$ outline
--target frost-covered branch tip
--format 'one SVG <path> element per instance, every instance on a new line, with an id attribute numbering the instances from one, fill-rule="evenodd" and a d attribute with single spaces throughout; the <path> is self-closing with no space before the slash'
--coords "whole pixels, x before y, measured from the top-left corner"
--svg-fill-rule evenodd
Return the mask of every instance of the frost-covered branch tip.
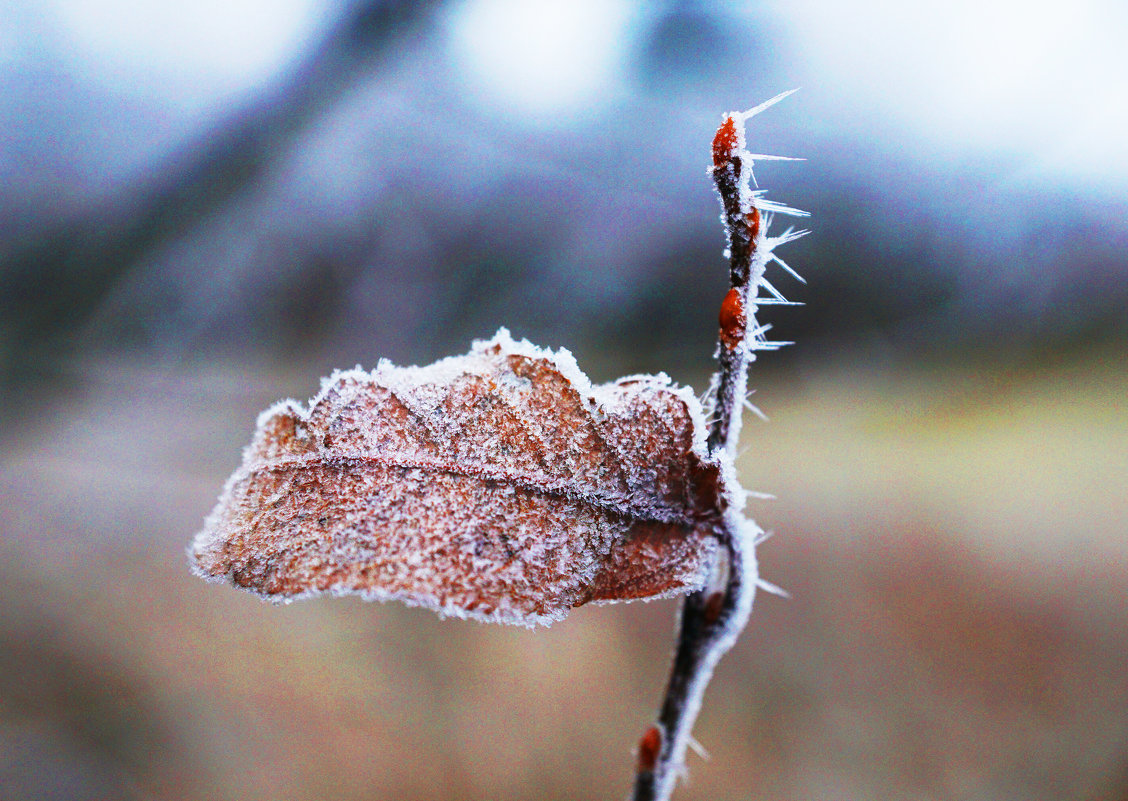
<path id="1" fill-rule="evenodd" d="M 752 190 L 754 159 L 775 158 L 750 154 L 746 148 L 744 124 L 747 120 L 791 94 L 793 90 L 781 94 L 747 111 L 727 113 L 713 140 L 711 173 L 719 194 L 722 208 L 721 220 L 727 235 L 726 257 L 730 259 L 730 288 L 722 303 L 719 317 L 720 333 L 716 356 L 721 363 L 711 386 L 714 424 L 709 437 L 710 450 L 715 453 L 722 449 L 734 453 L 740 430 L 739 400 L 744 397 L 748 364 L 755 358 L 755 351 L 776 349 L 784 343 L 770 341 L 766 337 L 769 327 L 758 323 L 756 314 L 760 305 L 789 302 L 765 277 L 767 265 L 773 261 L 798 278 L 797 273 L 773 252 L 777 247 L 805 235 L 807 231 L 789 229 L 779 236 L 768 235 L 774 213 L 805 217 L 808 213 L 767 199 L 765 190 Z"/>
<path id="2" fill-rule="evenodd" d="M 764 533 L 741 513 L 747 493 L 739 486 L 734 465 L 742 412 L 745 404 L 747 370 L 757 351 L 781 346 L 765 337 L 768 327 L 756 321 L 759 305 L 788 302 L 765 277 L 767 265 L 773 261 L 798 278 L 794 271 L 773 253 L 775 248 L 807 233 L 790 229 L 778 236 L 769 236 L 773 213 L 806 217 L 806 213 L 766 199 L 764 190 L 752 189 L 754 159 L 784 159 L 750 154 L 746 148 L 744 126 L 747 120 L 791 94 L 787 91 L 745 112 L 726 113 L 712 143 L 712 175 L 720 196 L 730 264 L 730 287 L 722 302 L 719 315 L 718 366 L 707 397 L 710 402 L 709 455 L 726 479 L 725 510 L 714 533 L 719 545 L 706 584 L 683 600 L 677 645 L 667 691 L 655 725 L 647 729 L 639 743 L 633 801 L 667 801 L 684 769 L 684 757 L 705 688 L 716 662 L 732 646 L 747 620 L 757 586 L 777 590 L 758 576 L 755 548 Z"/>

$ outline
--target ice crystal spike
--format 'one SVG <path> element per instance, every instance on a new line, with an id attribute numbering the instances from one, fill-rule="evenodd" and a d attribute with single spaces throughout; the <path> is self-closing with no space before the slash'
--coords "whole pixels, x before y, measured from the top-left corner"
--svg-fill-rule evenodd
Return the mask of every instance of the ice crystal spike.
<path id="1" fill-rule="evenodd" d="M 799 90 L 797 88 L 782 92 L 750 109 L 743 112 L 734 113 L 730 116 L 739 117 L 740 122 L 744 123 L 753 117 L 790 96 Z"/>
<path id="2" fill-rule="evenodd" d="M 553 622 L 581 603 L 661 597 L 697 589 L 714 546 L 713 532 L 727 499 L 721 468 L 706 456 L 704 414 L 694 394 L 663 377 L 636 376 L 593 387 L 567 351 L 550 352 L 510 338 L 504 328 L 489 342 L 477 342 L 469 354 L 422 367 L 396 367 L 384 361 L 373 371 L 334 372 L 306 409 L 294 401 L 283 401 L 260 415 L 254 439 L 189 553 L 197 572 L 284 601 L 319 593 L 348 594 L 429 607 L 448 615 L 527 625 Z"/>

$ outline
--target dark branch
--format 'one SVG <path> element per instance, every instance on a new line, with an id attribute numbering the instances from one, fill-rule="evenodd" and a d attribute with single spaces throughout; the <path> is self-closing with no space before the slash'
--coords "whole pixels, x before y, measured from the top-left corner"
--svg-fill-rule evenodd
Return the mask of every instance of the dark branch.
<path id="1" fill-rule="evenodd" d="M 655 726 L 647 731 L 639 747 L 639 759 L 632 801 L 667 801 L 684 763 L 684 757 L 702 697 L 717 660 L 733 645 L 749 614 L 757 576 L 748 527 L 738 506 L 743 501 L 737 488 L 716 530 L 718 544 L 716 569 L 702 590 L 687 595 L 683 601 L 678 637 L 666 694 Z M 730 288 L 721 306 L 717 355 L 719 366 L 712 385 L 713 419 L 706 439 L 711 458 L 731 466 L 734 462 L 748 369 L 757 346 L 764 346 L 754 326 L 758 290 L 771 245 L 762 232 L 761 216 L 743 170 L 752 166 L 743 147 L 743 126 L 746 115 L 729 114 L 713 141 L 713 175 L 720 195 L 728 239 L 730 260 Z"/>
<path id="2" fill-rule="evenodd" d="M 340 20 L 298 66 L 272 89 L 229 116 L 224 122 L 150 172 L 150 178 L 130 188 L 106 211 L 43 232 L 0 267 L 0 321 L 9 345 L 9 353 L 30 359 L 69 348 L 76 333 L 101 304 L 109 290 L 145 256 L 221 212 L 254 183 L 362 76 L 378 68 L 398 41 L 416 30 L 439 0 L 360 0 L 349 3 Z"/>

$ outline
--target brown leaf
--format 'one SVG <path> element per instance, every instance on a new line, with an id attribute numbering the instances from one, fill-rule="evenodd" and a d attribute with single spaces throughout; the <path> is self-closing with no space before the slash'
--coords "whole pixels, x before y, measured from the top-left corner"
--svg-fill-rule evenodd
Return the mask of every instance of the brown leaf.
<path id="1" fill-rule="evenodd" d="M 552 622 L 582 603 L 661 597 L 698 588 L 714 545 L 713 530 L 726 505 L 720 467 L 705 456 L 702 408 L 688 389 L 672 386 L 666 377 L 638 376 L 593 388 L 567 351 L 554 353 L 512 340 L 503 328 L 490 342 L 476 342 L 471 353 L 422 368 L 380 364 L 373 372 L 334 372 L 306 410 L 287 400 L 261 414 L 254 440 L 189 552 L 196 571 L 281 601 L 323 592 L 356 593 L 377 600 L 395 599 L 454 615 L 528 625 Z"/>

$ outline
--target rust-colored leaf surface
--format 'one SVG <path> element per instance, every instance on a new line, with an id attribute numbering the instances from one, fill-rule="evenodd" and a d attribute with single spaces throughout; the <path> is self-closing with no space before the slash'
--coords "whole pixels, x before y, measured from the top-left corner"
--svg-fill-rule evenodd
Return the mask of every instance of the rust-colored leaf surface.
<path id="1" fill-rule="evenodd" d="M 323 592 L 348 593 L 430 607 L 444 614 L 528 625 L 553 622 L 581 603 L 661 597 L 699 588 L 714 544 L 713 528 L 725 505 L 720 468 L 705 457 L 703 413 L 692 393 L 660 376 L 635 377 L 592 387 L 567 351 L 551 352 L 511 339 L 504 329 L 489 342 L 477 342 L 470 353 L 421 368 L 381 364 L 373 371 L 334 372 L 307 409 L 287 400 L 261 414 L 254 439 L 189 552 L 196 571 L 281 601 Z"/>

